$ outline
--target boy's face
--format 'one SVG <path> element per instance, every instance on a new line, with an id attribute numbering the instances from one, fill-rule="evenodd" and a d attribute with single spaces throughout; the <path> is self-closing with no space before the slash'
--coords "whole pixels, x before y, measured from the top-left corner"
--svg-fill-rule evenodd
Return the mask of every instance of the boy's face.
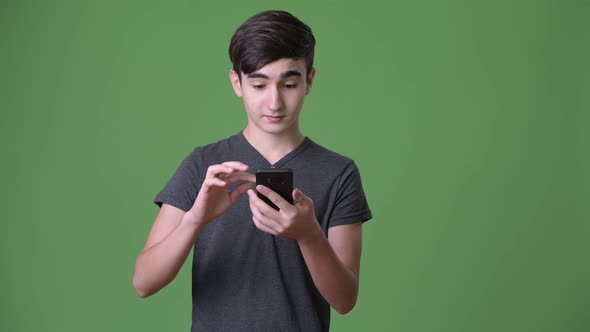
<path id="1" fill-rule="evenodd" d="M 241 74 L 241 83 L 236 71 L 230 71 L 230 77 L 235 94 L 242 97 L 248 117 L 248 129 L 257 130 L 272 134 L 288 134 L 298 132 L 299 126 L 298 121 L 305 97 L 310 91 L 313 78 L 315 74 L 315 68 L 306 78 L 306 61 L 287 58 L 283 58 L 269 64 L 250 74 Z"/>

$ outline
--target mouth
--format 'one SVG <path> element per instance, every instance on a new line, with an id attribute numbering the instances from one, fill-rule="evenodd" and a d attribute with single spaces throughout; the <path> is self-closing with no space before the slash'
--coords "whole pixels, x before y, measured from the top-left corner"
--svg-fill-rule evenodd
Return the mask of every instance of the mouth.
<path id="1" fill-rule="evenodd" d="M 264 115 L 265 118 L 272 122 L 278 122 L 282 120 L 285 116 L 286 115 Z"/>

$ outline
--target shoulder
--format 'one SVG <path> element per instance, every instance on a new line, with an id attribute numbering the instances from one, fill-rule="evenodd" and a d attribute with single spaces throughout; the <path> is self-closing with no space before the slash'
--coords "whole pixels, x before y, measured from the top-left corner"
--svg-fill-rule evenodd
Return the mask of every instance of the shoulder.
<path id="1" fill-rule="evenodd" d="M 328 167 L 333 170 L 337 169 L 346 170 L 344 169 L 356 168 L 356 166 L 353 159 L 350 158 L 327 148 L 315 142 L 310 139 L 310 145 L 308 149 L 307 158 L 312 159 L 313 162 L 317 163 L 321 163 L 323 166 Z"/>
<path id="2" fill-rule="evenodd" d="M 202 162 L 206 164 L 213 162 L 214 161 L 210 159 L 215 159 L 226 155 L 230 152 L 236 148 L 238 137 L 237 139 L 237 135 L 232 135 L 232 136 L 219 140 L 215 142 L 204 145 L 194 147 L 192 151 L 187 158 L 196 161 Z"/>
<path id="3" fill-rule="evenodd" d="M 235 145 L 236 135 L 232 135 L 232 136 L 218 140 L 218 141 L 204 145 L 197 146 L 193 148 L 193 153 L 217 152 L 226 150 L 230 150 L 233 145 Z"/>
<path id="4" fill-rule="evenodd" d="M 177 176 L 180 174 L 187 174 L 193 177 L 198 176 L 198 174 L 204 173 L 209 166 L 214 164 L 221 163 L 223 158 L 227 155 L 229 150 L 231 150 L 230 146 L 232 145 L 233 136 L 208 144 L 194 147 L 191 152 L 186 155 L 185 156 L 177 170 Z"/>

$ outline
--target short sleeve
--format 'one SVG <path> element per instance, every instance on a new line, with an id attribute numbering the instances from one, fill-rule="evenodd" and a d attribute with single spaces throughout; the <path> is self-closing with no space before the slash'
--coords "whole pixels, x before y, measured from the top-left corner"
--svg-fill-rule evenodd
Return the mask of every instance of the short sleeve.
<path id="1" fill-rule="evenodd" d="M 171 178 L 154 200 L 154 203 L 161 207 L 163 203 L 169 204 L 178 208 L 186 212 L 192 207 L 196 198 L 201 183 L 199 171 L 198 148 L 195 148 L 181 163 Z"/>
<path id="2" fill-rule="evenodd" d="M 329 227 L 340 225 L 355 223 L 360 221 L 363 222 L 370 220 L 372 217 L 363 188 L 360 173 L 354 162 L 351 162 L 345 169 L 340 178 L 334 208 L 329 221 Z"/>

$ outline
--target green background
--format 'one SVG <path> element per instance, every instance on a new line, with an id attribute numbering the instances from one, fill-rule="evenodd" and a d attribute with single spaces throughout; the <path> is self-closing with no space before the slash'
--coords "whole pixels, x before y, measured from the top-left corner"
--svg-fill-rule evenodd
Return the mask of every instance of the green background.
<path id="1" fill-rule="evenodd" d="M 190 267 L 186 263 L 177 279 L 154 297 L 139 300 L 131 285 L 134 259 L 142 247 L 158 208 L 151 201 L 192 148 L 235 134 L 244 127 L 246 119 L 241 102 L 230 89 L 227 48 L 233 31 L 249 16 L 266 9 L 288 9 L 312 27 L 317 38 L 316 80 L 301 117 L 304 133 L 316 141 L 356 160 L 375 219 L 365 224 L 360 296 L 356 307 L 349 315 L 332 314 L 333 331 L 590 331 L 590 191 L 590 67 L 590 4 L 586 1 L 348 1 L 219 1 L 215 4 L 198 1 L 0 1 L 1 216 L 0 331 L 188 331 L 190 324 Z"/>

